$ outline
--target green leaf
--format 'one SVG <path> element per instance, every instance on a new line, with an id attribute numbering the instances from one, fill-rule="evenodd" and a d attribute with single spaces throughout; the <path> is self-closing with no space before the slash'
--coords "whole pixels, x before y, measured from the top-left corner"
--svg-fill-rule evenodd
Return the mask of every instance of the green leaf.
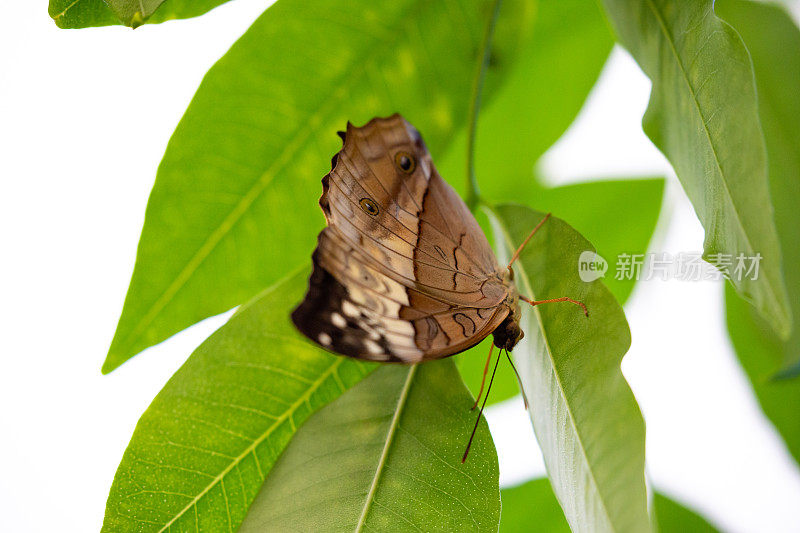
<path id="1" fill-rule="evenodd" d="M 656 493 L 654 497 L 655 515 L 660 533 L 716 533 L 718 530 L 702 517 L 693 511 L 661 494 Z"/>
<path id="2" fill-rule="evenodd" d="M 477 414 L 469 409 L 473 401 L 460 379 L 452 359 L 411 366 L 384 365 L 335 401 L 316 413 L 298 432 L 271 472 L 240 529 L 241 533 L 268 531 L 430 531 L 497 531 L 500 514 L 500 498 L 497 456 L 485 420 L 481 423 L 466 463 L 461 465 L 461 458 Z"/>
<path id="3" fill-rule="evenodd" d="M 330 159 L 342 146 L 335 133 L 350 120 L 360 125 L 374 116 L 401 112 L 422 132 L 435 160 L 464 122 L 477 51 L 491 7 L 491 0 L 439 2 L 407 0 L 377 4 L 366 0 L 332 4 L 318 0 L 282 0 L 267 10 L 207 75 L 168 145 L 149 201 L 135 267 L 122 315 L 103 370 L 108 372 L 142 350 L 200 320 L 238 305 L 300 264 L 306 264 L 324 218 L 314 200 L 320 193 L 320 180 L 330 169 Z M 501 65 L 511 64 L 519 31 L 528 19 L 529 3 L 506 2 L 498 25 L 495 53 L 499 61 L 486 85 L 490 93 L 500 82 Z"/>
<path id="4" fill-rule="evenodd" d="M 768 189 L 766 155 L 758 113 L 753 71 L 748 52 L 737 32 L 713 13 L 713 0 L 691 2 L 670 0 L 602 0 L 621 43 L 628 49 L 652 82 L 651 99 L 643 121 L 645 132 L 672 164 L 705 229 L 704 258 L 720 267 L 726 262 L 716 254 L 751 257 L 761 253 L 760 272 L 755 281 L 744 275 L 734 281 L 737 291 L 755 306 L 782 337 L 789 334 L 790 312 L 780 266 L 780 254 Z"/>
<path id="5" fill-rule="evenodd" d="M 786 346 L 774 333 L 761 317 L 756 314 L 750 305 L 742 301 L 730 287 L 726 287 L 726 319 L 729 334 L 740 363 L 750 381 L 759 403 L 764 413 L 775 426 L 795 460 L 800 464 L 800 425 L 797 414 L 800 403 L 800 378 L 774 379 L 776 371 L 780 368 L 782 356 Z"/>
<path id="6" fill-rule="evenodd" d="M 543 531 L 549 533 L 569 533 L 570 529 L 547 479 L 543 478 L 533 480 L 518 486 L 501 490 L 502 504 L 503 504 L 500 528 L 500 533 L 526 533 L 532 531 Z M 654 499 L 656 521 L 660 533 L 713 533 L 718 531 L 701 517 L 687 508 L 656 492 Z"/>
<path id="7" fill-rule="evenodd" d="M 48 7 L 49 14 L 59 28 L 81 28 L 112 25 L 121 23 L 103 0 L 50 0 Z"/>
<path id="8" fill-rule="evenodd" d="M 609 269 L 604 278 L 604 283 L 620 303 L 624 303 L 632 291 L 635 281 L 615 278 L 614 263 L 620 254 L 645 253 L 657 222 L 662 200 L 664 181 L 660 179 L 631 179 L 583 183 L 553 188 L 536 188 L 528 204 L 566 220 L 596 246 L 599 254 L 608 261 Z M 489 340 L 476 349 L 456 358 L 458 365 L 471 391 L 477 395 L 489 346 Z M 519 394 L 519 387 L 510 365 L 504 365 L 498 370 L 488 404 L 499 402 Z M 529 244 L 533 253 L 539 253 L 539 246 L 535 240 Z"/>
<path id="9" fill-rule="evenodd" d="M 552 217 L 541 228 L 523 252 L 516 267 L 518 290 L 534 300 L 567 296 L 584 302 L 591 313 L 587 319 L 578 307 L 565 303 L 554 303 L 523 309 L 522 327 L 526 336 L 513 352 L 530 405 L 530 414 L 551 483 L 572 529 L 579 531 L 641 532 L 650 530 L 644 473 L 645 445 L 645 427 L 637 403 L 620 369 L 620 363 L 630 344 L 630 333 L 621 307 L 601 281 L 583 282 L 578 277 L 578 259 L 582 252 L 594 250 L 590 243 L 560 219 Z M 545 215 L 520 206 L 500 206 L 492 215 L 498 249 L 514 249 Z"/>
<path id="10" fill-rule="evenodd" d="M 757 398 L 765 414 L 777 428 L 794 458 L 800 463 L 800 426 L 797 419 L 797 407 L 800 403 L 800 379 L 771 379 L 781 367 L 790 369 L 800 361 L 800 267 L 800 153 L 800 101 L 797 97 L 800 92 L 800 31 L 787 13 L 779 6 L 750 2 L 727 0 L 718 4 L 718 12 L 740 32 L 752 55 L 759 95 L 759 109 L 768 148 L 771 191 L 776 210 L 775 217 L 783 253 L 784 274 L 793 308 L 794 326 L 791 337 L 785 343 L 772 332 L 770 326 L 754 313 L 751 306 L 739 299 L 730 289 L 725 290 L 728 329 L 738 357 L 751 382 Z"/>
<path id="11" fill-rule="evenodd" d="M 374 366 L 331 355 L 315 347 L 296 332 L 289 319 L 290 309 L 303 297 L 308 273 L 303 271 L 272 287 L 245 306 L 198 348 L 158 394 L 140 420 L 115 476 L 107 503 L 103 531 L 227 530 L 236 526 L 244 517 L 249 504 L 258 492 L 266 475 L 299 426 L 317 409 L 334 399 L 368 373 Z"/>
<path id="12" fill-rule="evenodd" d="M 502 510 L 499 533 L 528 533 L 534 531 L 540 531 L 550 533 L 572 533 L 549 482 L 545 477 L 529 481 L 521 485 L 501 490 Z"/>
<path id="13" fill-rule="evenodd" d="M 229 0 L 106 0 L 70 0 L 49 0 L 49 13 L 59 28 L 72 29 L 123 24 L 134 28 L 144 23 L 158 23 L 168 20 L 195 17 L 203 14 Z"/>

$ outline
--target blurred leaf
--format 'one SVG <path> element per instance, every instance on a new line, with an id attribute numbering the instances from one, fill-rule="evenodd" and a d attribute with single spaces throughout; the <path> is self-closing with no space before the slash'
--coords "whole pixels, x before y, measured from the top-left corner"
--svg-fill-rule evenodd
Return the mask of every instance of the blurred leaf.
<path id="1" fill-rule="evenodd" d="M 520 192 L 533 178 L 533 166 L 539 158 L 564 132 L 576 117 L 590 90 L 594 85 L 613 45 L 613 39 L 603 15 L 596 3 L 588 0 L 539 1 L 532 37 L 527 40 L 516 66 L 496 98 L 482 111 L 478 124 L 476 166 L 483 196 L 490 201 L 518 201 Z M 498 179 L 499 176 L 513 176 L 518 179 Z"/>
<path id="2" fill-rule="evenodd" d="M 519 201 L 519 197 L 534 188 L 533 166 L 542 154 L 560 137 L 575 118 L 598 76 L 613 45 L 613 40 L 603 15 L 596 4 L 587 0 L 561 0 L 557 2 L 538 2 L 532 32 L 520 47 L 519 59 L 511 68 L 505 83 L 492 100 L 482 105 L 478 125 L 475 160 L 478 180 L 483 198 L 493 201 Z M 466 135 L 459 135 L 454 142 L 454 146 L 437 165 L 444 175 L 449 176 L 458 190 L 464 192 Z M 492 63 L 498 67 L 502 57 L 493 56 Z"/>
<path id="3" fill-rule="evenodd" d="M 165 386 L 141 418 L 118 469 L 108 498 L 103 531 L 227 530 L 238 525 L 274 463 L 297 429 L 311 414 L 361 379 L 374 367 L 351 359 L 330 355 L 304 339 L 289 322 L 289 311 L 303 297 L 308 273 L 304 271 L 270 288 L 244 307 L 197 349 Z"/>
<path id="4" fill-rule="evenodd" d="M 446 3 L 407 0 L 377 4 L 365 1 L 331 4 L 317 0 L 282 0 L 266 11 L 207 75 L 170 142 L 149 201 L 135 268 L 122 315 L 103 370 L 109 372 L 137 353 L 202 319 L 238 305 L 300 264 L 307 264 L 323 219 L 315 200 L 321 193 L 320 179 L 330 170 L 330 159 L 342 146 L 335 132 L 350 120 L 360 125 L 374 116 L 400 112 L 420 129 L 435 158 L 464 120 L 477 51 L 492 2 L 460 0 Z M 529 3 L 506 2 L 498 27 L 495 52 L 500 65 L 511 63 L 520 28 L 528 19 Z M 490 93 L 500 82 L 499 70 L 493 70 L 486 84 Z"/>
<path id="5" fill-rule="evenodd" d="M 663 495 L 656 493 L 654 497 L 655 512 L 659 533 L 716 533 L 718 530 L 698 514 Z"/>
<path id="6" fill-rule="evenodd" d="M 521 485 L 501 490 L 502 509 L 499 533 L 528 533 L 534 531 L 540 531 L 550 533 L 572 533 L 549 482 L 545 477 L 529 481 Z"/>
<path id="7" fill-rule="evenodd" d="M 726 319 L 729 334 L 739 360 L 750 381 L 764 414 L 772 421 L 796 461 L 800 462 L 800 420 L 797 415 L 800 404 L 800 378 L 778 380 L 772 379 L 782 363 L 782 357 L 786 346 L 749 304 L 741 300 L 730 286 L 726 286 L 725 296 L 726 302 Z"/>
<path id="8" fill-rule="evenodd" d="M 671 162 L 706 231 L 704 258 L 718 265 L 723 261 L 714 261 L 713 254 L 729 254 L 735 258 L 741 253 L 749 257 L 762 254 L 758 279 L 733 280 L 738 292 L 754 304 L 780 335 L 789 335 L 790 312 L 780 266 L 780 253 L 768 189 L 766 155 L 758 114 L 755 86 L 749 54 L 737 32 L 713 13 L 713 0 L 691 2 L 671 0 L 603 0 L 611 23 L 621 42 L 631 53 L 653 83 L 649 107 L 643 121 L 645 132 Z"/>
<path id="9" fill-rule="evenodd" d="M 497 455 L 486 423 L 482 421 L 466 463 L 461 465 L 461 458 L 477 414 L 469 409 L 473 401 L 460 379 L 451 359 L 412 366 L 384 365 L 341 397 L 318 412 L 302 427 L 275 465 L 245 520 L 239 532 L 286 531 L 430 531 L 497 531 L 500 514 Z"/>
<path id="10" fill-rule="evenodd" d="M 594 250 L 590 243 L 563 221 L 553 216 L 535 235 L 536 245 L 525 248 L 517 266 L 517 285 L 521 293 L 536 299 L 567 296 L 583 301 L 589 309 L 590 317 L 585 317 L 580 309 L 567 303 L 542 305 L 532 309 L 524 307 L 521 325 L 526 335 L 513 353 L 530 405 L 530 414 L 552 485 L 573 530 L 600 532 L 639 532 L 650 531 L 644 474 L 645 428 L 637 403 L 620 369 L 620 363 L 630 344 L 630 333 L 621 307 L 601 281 L 583 282 L 578 278 L 577 266 L 580 253 Z M 545 215 L 520 206 L 500 206 L 492 215 L 498 247 L 506 251 L 515 248 Z"/>
<path id="11" fill-rule="evenodd" d="M 800 462 L 800 422 L 796 416 L 800 402 L 800 379 L 771 380 L 780 367 L 789 368 L 800 361 L 800 226 L 800 102 L 800 31 L 786 12 L 778 6 L 737 0 L 726 0 L 717 6 L 718 12 L 740 32 L 752 55 L 759 97 L 759 109 L 768 148 L 771 191 L 776 210 L 775 217 L 783 253 L 784 273 L 794 313 L 794 329 L 788 341 L 782 342 L 771 330 L 770 326 L 753 312 L 751 306 L 737 298 L 731 290 L 726 290 L 726 304 L 728 329 L 739 359 L 751 382 L 764 413 L 775 425 L 795 459 Z"/>
<path id="12" fill-rule="evenodd" d="M 533 531 L 541 531 L 549 533 L 569 533 L 570 529 L 547 479 L 543 478 L 533 480 L 521 485 L 501 490 L 502 509 L 500 533 L 525 533 Z M 713 533 L 717 530 L 696 513 L 656 492 L 654 500 L 656 519 L 660 533 Z"/>
<path id="13" fill-rule="evenodd" d="M 123 24 L 132 27 L 136 27 L 144 23 L 158 23 L 168 20 L 195 17 L 203 14 L 229 0 L 106 0 L 78 0 L 49 0 L 49 14 L 60 28 L 70 29 Z"/>
<path id="14" fill-rule="evenodd" d="M 645 253 L 657 222 L 661 206 L 664 183 L 663 179 L 629 179 L 583 183 L 553 188 L 537 188 L 529 204 L 542 211 L 552 212 L 556 216 L 566 220 L 596 246 L 599 254 L 607 260 L 609 269 L 604 278 L 604 283 L 620 303 L 624 303 L 632 291 L 635 280 L 616 280 L 614 266 L 619 253 Z M 478 392 L 490 341 L 486 341 L 476 349 L 457 357 L 457 364 L 473 395 Z M 519 387 L 510 365 L 503 365 L 498 370 L 489 400 L 489 406 L 519 394 Z M 534 254 L 539 252 L 538 236 L 528 245 Z M 577 263 L 571 269 L 577 272 Z"/>

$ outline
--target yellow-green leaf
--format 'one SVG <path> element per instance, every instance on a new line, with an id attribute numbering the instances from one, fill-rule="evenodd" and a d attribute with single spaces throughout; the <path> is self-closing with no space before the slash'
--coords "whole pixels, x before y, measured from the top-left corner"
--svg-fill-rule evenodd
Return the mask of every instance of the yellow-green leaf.
<path id="1" fill-rule="evenodd" d="M 273 465 L 298 428 L 313 412 L 334 399 L 365 376 L 374 366 L 324 352 L 297 333 L 289 319 L 290 310 L 302 297 L 307 284 L 307 269 L 277 284 L 245 306 L 196 350 L 159 393 L 141 418 L 116 473 L 107 503 L 103 531 L 216 531 L 236 529 Z"/>

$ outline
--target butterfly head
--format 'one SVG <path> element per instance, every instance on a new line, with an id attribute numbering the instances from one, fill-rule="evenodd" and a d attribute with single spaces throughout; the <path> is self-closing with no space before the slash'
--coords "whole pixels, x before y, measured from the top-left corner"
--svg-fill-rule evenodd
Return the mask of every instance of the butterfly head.
<path id="1" fill-rule="evenodd" d="M 520 326 L 520 315 L 518 309 L 513 309 L 506 318 L 493 332 L 493 342 L 495 346 L 511 352 L 518 342 L 525 336 Z"/>

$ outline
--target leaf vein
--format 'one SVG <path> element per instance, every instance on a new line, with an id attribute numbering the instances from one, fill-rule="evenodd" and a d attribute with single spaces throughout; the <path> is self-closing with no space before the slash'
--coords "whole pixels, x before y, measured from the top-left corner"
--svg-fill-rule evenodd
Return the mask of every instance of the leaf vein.
<path id="1" fill-rule="evenodd" d="M 165 531 L 202 498 L 237 465 L 248 455 L 252 453 L 256 459 L 258 466 L 258 459 L 255 453 L 258 446 L 265 441 L 268 436 L 284 421 L 290 418 L 295 410 L 309 397 L 318 390 L 327 379 L 331 373 L 336 371 L 340 365 L 344 363 L 345 358 L 335 358 L 329 368 L 319 376 L 317 380 L 309 386 L 305 393 L 288 409 L 265 430 L 264 433 L 257 438 L 241 453 L 235 457 L 230 457 L 231 463 L 219 474 L 199 493 L 193 497 L 192 501 L 175 515 L 168 523 L 164 525 L 160 531 Z M 260 465 L 258 470 L 261 472 Z"/>

